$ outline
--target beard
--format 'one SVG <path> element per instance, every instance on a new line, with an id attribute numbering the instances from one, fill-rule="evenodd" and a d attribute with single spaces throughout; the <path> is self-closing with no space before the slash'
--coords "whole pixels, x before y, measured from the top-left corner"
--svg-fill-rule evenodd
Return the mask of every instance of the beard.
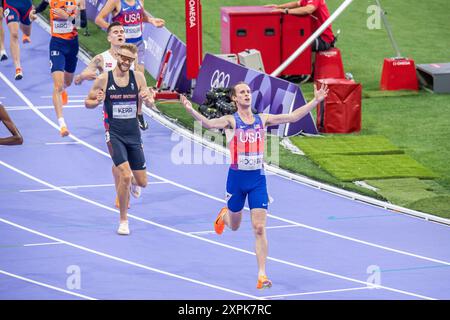
<path id="1" fill-rule="evenodd" d="M 126 65 L 122 63 L 118 62 L 117 65 L 118 67 L 121 72 L 125 72 L 129 71 L 129 70 L 131 66 L 132 65 Z"/>

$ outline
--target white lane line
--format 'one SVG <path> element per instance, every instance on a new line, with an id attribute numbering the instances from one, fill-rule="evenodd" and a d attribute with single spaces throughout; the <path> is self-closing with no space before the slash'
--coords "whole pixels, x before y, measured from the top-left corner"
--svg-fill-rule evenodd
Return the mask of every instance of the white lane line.
<path id="1" fill-rule="evenodd" d="M 0 164 L 30 179 L 66 194 L 80 200 L 91 204 L 115 213 L 119 213 L 119 210 L 109 207 L 97 202 L 62 189 L 18 169 L 0 160 Z M 190 237 L 213 244 L 233 250 L 251 255 L 255 255 L 255 253 L 250 251 L 201 237 L 167 226 L 130 214 L 128 214 L 128 217 L 157 227 Z M 297 268 L 314 272 L 325 275 L 362 284 L 367 285 L 372 285 L 371 283 L 332 273 L 283 260 L 271 257 L 267 257 L 266 259 Z M 434 300 L 436 299 L 425 296 L 397 289 L 384 286 L 378 286 L 381 288 L 391 291 L 429 300 Z M 60 240 L 55 238 L 50 238 L 53 240 Z M 0 221 L 7 221 L 5 220 L 0 218 Z"/>
<path id="2" fill-rule="evenodd" d="M 25 110 L 32 111 L 32 109 L 28 106 L 10 106 L 4 108 L 8 111 L 20 111 Z M 33 106 L 38 110 L 43 110 L 50 109 L 54 109 L 54 107 L 53 105 L 49 106 L 43 105 L 45 106 Z M 66 105 L 65 104 L 64 109 L 69 108 L 85 108 L 85 106 L 83 105 Z"/>
<path id="3" fill-rule="evenodd" d="M 47 242 L 45 243 L 40 243 L 26 244 L 22 245 L 26 247 L 39 246 L 56 245 L 64 244 L 61 242 Z"/>
<path id="4" fill-rule="evenodd" d="M 322 291 L 318 291 L 299 293 L 288 294 L 276 295 L 268 296 L 264 296 L 265 299 L 269 299 L 280 298 L 298 296 L 310 295 L 319 294 L 330 293 L 341 292 L 352 291 L 370 289 L 375 289 L 378 287 L 372 286 L 367 286 L 363 287 L 357 287 L 353 288 L 339 289 Z"/>
<path id="5" fill-rule="evenodd" d="M 46 145 L 65 145 L 80 144 L 80 143 L 75 141 L 73 142 L 48 142 L 44 144 Z"/>
<path id="6" fill-rule="evenodd" d="M 96 300 L 98 299 L 94 298 L 74 292 L 63 289 L 53 286 L 40 282 L 27 278 L 2 270 L 0 270 L 0 274 L 3 274 L 7 276 L 22 280 L 31 283 L 44 287 L 61 292 L 78 297 L 89 300 Z"/>
<path id="7" fill-rule="evenodd" d="M 97 255 L 113 260 L 137 267 L 143 269 L 175 278 L 183 280 L 211 288 L 216 289 L 241 296 L 259 300 L 263 300 L 259 297 L 241 292 L 223 287 L 200 281 L 190 278 L 162 270 L 138 263 L 132 261 L 98 251 L 79 245 L 45 234 L 40 232 L 15 223 L 4 219 L 0 217 L 0 222 L 4 223 L 37 235 L 47 238 L 51 240 L 60 242 L 72 247 Z"/>
<path id="8" fill-rule="evenodd" d="M 290 224 L 289 225 L 273 226 L 266 227 L 266 229 L 272 229 L 289 228 L 297 228 L 300 226 Z M 205 231 L 199 231 L 189 232 L 189 234 L 213 234 L 216 232 L 211 230 L 207 230 Z"/>
<path id="9" fill-rule="evenodd" d="M 84 185 L 64 186 L 59 186 L 59 188 L 64 189 L 70 190 L 71 189 L 92 188 L 110 187 L 114 187 L 116 185 L 112 184 L 98 184 L 96 185 Z M 20 190 L 18 191 L 24 193 L 31 192 L 50 192 L 59 191 L 53 188 L 43 188 L 41 189 L 28 189 Z M 151 181 L 153 182 L 148 182 L 149 185 L 163 184 L 167 184 L 166 182 L 158 181 Z"/>

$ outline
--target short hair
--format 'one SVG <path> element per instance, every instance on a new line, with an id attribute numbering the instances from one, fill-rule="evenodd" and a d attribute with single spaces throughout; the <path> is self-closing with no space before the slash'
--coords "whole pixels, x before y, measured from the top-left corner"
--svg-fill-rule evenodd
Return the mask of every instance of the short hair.
<path id="1" fill-rule="evenodd" d="M 120 45 L 119 49 L 122 50 L 127 50 L 131 52 L 135 55 L 137 55 L 138 50 L 136 46 L 136 45 L 130 43 L 127 43 Z"/>
<path id="2" fill-rule="evenodd" d="M 119 26 L 123 27 L 124 26 L 120 23 L 122 22 L 117 21 L 113 22 L 108 26 L 107 31 L 108 36 L 110 32 L 113 27 Z"/>
<path id="3" fill-rule="evenodd" d="M 239 85 L 244 84 L 248 86 L 248 84 L 247 83 L 243 81 L 239 81 L 239 82 L 235 84 L 231 87 L 230 94 L 230 98 L 237 95 L 236 88 Z"/>

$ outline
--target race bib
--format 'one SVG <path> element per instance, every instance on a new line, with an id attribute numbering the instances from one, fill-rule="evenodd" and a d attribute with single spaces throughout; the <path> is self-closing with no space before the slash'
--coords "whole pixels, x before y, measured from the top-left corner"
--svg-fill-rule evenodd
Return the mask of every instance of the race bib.
<path id="1" fill-rule="evenodd" d="M 238 169 L 241 170 L 255 170 L 262 169 L 263 165 L 263 154 L 252 155 L 242 154 L 238 154 Z"/>
<path id="2" fill-rule="evenodd" d="M 58 34 L 72 33 L 74 27 L 72 21 L 66 20 L 53 20 L 53 33 Z"/>
<path id="3" fill-rule="evenodd" d="M 124 28 L 125 34 L 125 38 L 128 39 L 138 38 L 142 36 L 142 34 L 141 25 L 125 25 Z"/>
<path id="4" fill-rule="evenodd" d="M 137 111 L 137 107 L 135 103 L 133 104 L 128 103 L 130 102 L 118 102 L 113 104 L 113 118 L 116 119 L 129 119 L 136 118 Z"/>

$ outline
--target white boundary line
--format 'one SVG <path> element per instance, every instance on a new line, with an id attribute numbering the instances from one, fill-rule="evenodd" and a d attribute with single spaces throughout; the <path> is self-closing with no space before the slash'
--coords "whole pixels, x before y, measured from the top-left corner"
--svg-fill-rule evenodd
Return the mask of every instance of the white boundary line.
<path id="1" fill-rule="evenodd" d="M 285 297 L 299 296 L 310 295 L 328 293 L 342 292 L 359 290 L 370 289 L 374 289 L 377 287 L 373 287 L 368 286 L 364 287 L 359 287 L 343 289 L 328 290 L 322 291 L 307 292 L 301 293 L 297 293 L 280 295 L 264 296 L 265 299 L 284 298 Z"/>
<path id="2" fill-rule="evenodd" d="M 55 189 L 65 194 L 112 212 L 119 213 L 119 210 L 111 208 L 97 202 L 75 194 L 60 188 L 22 171 L 0 160 L 0 164 L 11 170 L 39 183 Z M 230 249 L 240 252 L 252 255 L 256 254 L 250 251 L 229 245 L 204 238 L 170 227 L 142 218 L 138 217 L 134 215 L 128 214 L 128 217 L 160 228 L 193 238 L 206 242 Z M 269 260 L 294 267 L 345 280 L 362 284 L 369 286 L 374 284 L 363 281 L 321 270 L 279 259 L 271 257 L 267 257 L 267 260 Z M 391 291 L 428 300 L 436 300 L 433 298 L 393 288 L 379 285 L 378 288 L 382 288 Z M 68 242 L 49 236 L 48 236 L 36 231 L 29 231 L 32 230 L 18 225 L 1 218 L 0 217 L 0 222 L 4 222 L 20 228 L 48 238 L 52 240 L 64 242 L 65 243 L 74 246 Z"/>
<path id="3" fill-rule="evenodd" d="M 28 107 L 30 106 L 10 106 L 4 108 L 8 111 L 23 111 L 23 110 L 27 111 L 31 111 L 32 110 Z M 35 108 L 39 110 L 54 109 L 54 108 L 53 104 L 52 106 L 35 106 Z M 66 105 L 65 104 L 64 109 L 71 108 L 84 108 L 84 105 Z"/>
<path id="4" fill-rule="evenodd" d="M 61 292 L 75 296 L 85 299 L 90 300 L 98 300 L 95 298 L 73 292 L 66 290 L 53 286 L 40 282 L 27 278 L 11 273 L 7 272 L 3 270 L 0 270 L 0 274 L 1 274 L 18 279 L 31 283 L 44 287 Z"/>
<path id="5" fill-rule="evenodd" d="M 219 286 L 200 281 L 190 278 L 182 276 L 169 272 L 131 261 L 98 251 L 79 245 L 51 236 L 40 232 L 15 223 L 4 219 L 0 217 L 0 222 L 2 222 L 9 225 L 43 237 L 47 238 L 51 240 L 57 241 L 72 247 L 97 255 L 113 260 L 137 267 L 143 269 L 175 278 L 183 280 L 211 288 L 216 289 L 241 296 L 259 300 L 263 300 L 262 298 L 234 290 L 229 289 Z"/>
<path id="6" fill-rule="evenodd" d="M 450 262 L 427 257 L 396 249 L 380 245 L 350 237 L 307 225 L 296 222 L 291 220 L 268 214 L 268 217 L 290 224 L 296 225 L 311 230 L 319 232 L 340 238 L 374 247 L 401 254 L 413 257 L 447 265 L 450 265 Z M 57 130 L 59 133 L 59 126 L 53 122 L 38 110 L 35 109 L 30 100 L 7 79 L 1 71 L 0 76 L 11 89 L 42 119 Z M 219 198 L 202 192 L 184 185 L 162 177 L 147 171 L 147 175 L 155 178 L 196 194 L 222 203 L 227 203 L 224 199 Z M 109 154 L 95 147 L 71 134 L 69 136 L 76 141 L 90 149 L 109 158 L 111 158 Z M 248 206 L 243 209 L 249 210 Z M 58 190 L 62 190 L 59 187 Z"/>
<path id="7" fill-rule="evenodd" d="M 22 246 L 29 247 L 38 246 L 55 245 L 59 245 L 64 243 L 58 242 L 48 242 L 46 243 L 37 243 L 29 244 L 25 244 Z"/>
<path id="8" fill-rule="evenodd" d="M 70 190 L 71 189 L 92 188 L 110 187 L 114 187 L 116 185 L 112 184 L 99 184 L 97 185 L 86 185 L 66 186 L 59 186 L 59 188 L 64 189 Z M 35 192 L 50 192 L 57 191 L 57 190 L 50 188 L 45 188 L 41 189 L 28 189 L 20 190 L 18 191 L 24 193 Z M 153 182 L 148 182 L 149 185 L 162 184 L 167 184 L 167 182 L 159 181 L 151 181 Z"/>
<path id="9" fill-rule="evenodd" d="M 44 144 L 46 145 L 69 145 L 78 144 L 80 143 L 75 141 L 73 142 L 48 142 Z"/>
<path id="10" fill-rule="evenodd" d="M 299 227 L 298 225 L 288 224 L 290 225 L 272 226 L 266 227 L 266 229 L 275 229 L 288 228 Z M 188 232 L 191 234 L 214 234 L 215 232 L 216 231 L 206 230 L 204 231 L 200 231 Z"/>

